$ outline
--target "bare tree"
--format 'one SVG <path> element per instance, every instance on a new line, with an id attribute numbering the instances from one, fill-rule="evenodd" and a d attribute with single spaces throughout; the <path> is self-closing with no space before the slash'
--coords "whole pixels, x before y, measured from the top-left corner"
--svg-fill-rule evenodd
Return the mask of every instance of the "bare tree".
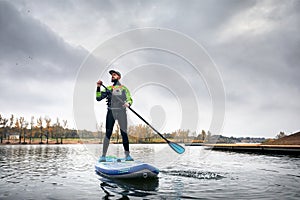
<path id="1" fill-rule="evenodd" d="M 102 143 L 103 137 L 103 130 L 102 132 L 103 127 L 103 123 L 101 121 L 100 126 L 97 122 L 96 127 L 97 131 L 99 140 L 100 140 L 100 143 Z"/>
<path id="2" fill-rule="evenodd" d="M 61 142 L 59 143 L 63 144 L 63 137 L 65 137 L 66 133 L 67 129 L 66 131 L 67 127 L 67 120 L 63 120 L 63 132 L 61 134 Z"/>
<path id="3" fill-rule="evenodd" d="M 21 144 L 27 144 L 26 140 L 25 142 L 26 136 L 27 128 L 29 124 L 29 123 L 25 121 L 24 124 L 23 137 L 23 143 Z"/>
<path id="4" fill-rule="evenodd" d="M 146 131 L 145 129 L 146 134 L 145 137 L 146 135 L 145 140 L 145 142 L 148 138 L 148 142 L 150 142 L 152 137 L 154 136 L 154 134 L 152 130 L 149 126 L 145 126 Z"/>
<path id="5" fill-rule="evenodd" d="M 172 132 L 171 136 L 172 134 L 173 138 L 179 138 L 176 140 L 179 140 L 179 142 L 183 142 L 184 143 L 186 139 L 187 141 L 190 130 L 187 130 L 179 129 L 177 130 L 173 132 Z"/>
<path id="6" fill-rule="evenodd" d="M 203 143 L 206 137 L 206 133 L 205 130 L 202 130 L 200 138 L 200 140 L 203 140 Z"/>
<path id="7" fill-rule="evenodd" d="M 15 125 L 15 129 L 19 134 L 20 130 L 20 125 L 19 120 L 20 119 L 16 118 Z"/>
<path id="8" fill-rule="evenodd" d="M 188 139 L 189 131 L 190 130 L 180 130 L 179 133 L 181 139 L 181 143 L 182 141 L 184 144 L 185 140 L 187 140 Z"/>
<path id="9" fill-rule="evenodd" d="M 25 124 L 24 121 L 25 123 L 25 118 L 24 117 L 20 117 L 19 120 L 19 126 L 20 124 L 19 131 L 20 129 L 19 134 L 19 144 L 21 144 L 22 135 L 23 129 L 23 128 Z"/>
<path id="10" fill-rule="evenodd" d="M 13 124 L 14 124 L 14 115 L 12 113 L 10 120 L 9 127 L 9 131 L 10 133 L 11 132 Z M 9 132 L 8 139 L 9 140 L 5 143 L 10 144 L 10 134 Z"/>
<path id="11" fill-rule="evenodd" d="M 191 134 L 191 135 L 194 140 L 197 136 L 196 130 L 195 132 L 194 130 Z"/>
<path id="12" fill-rule="evenodd" d="M 117 139 L 116 143 L 118 144 L 119 140 L 119 136 L 120 128 L 119 124 L 117 123 L 116 127 L 117 127 L 115 131 L 116 139 Z"/>
<path id="13" fill-rule="evenodd" d="M 0 124 L 2 127 L 0 129 L 1 131 L 0 142 L 3 143 L 3 138 L 5 133 L 6 135 L 6 127 L 8 120 L 4 118 L 0 115 Z"/>
<path id="14" fill-rule="evenodd" d="M 29 143 L 31 144 L 33 134 L 34 122 L 34 116 L 32 116 L 31 119 L 30 126 L 31 124 L 30 129 L 30 138 Z"/>
<path id="15" fill-rule="evenodd" d="M 47 127 L 46 136 L 46 144 L 48 144 L 48 141 L 50 133 L 50 125 L 51 119 L 49 117 L 45 117 L 44 119 L 46 123 L 46 129 Z"/>
<path id="16" fill-rule="evenodd" d="M 37 119 L 37 126 L 40 130 L 40 143 L 38 144 L 43 144 L 42 140 L 43 138 L 43 122 L 42 117 L 41 117 Z"/>
<path id="17" fill-rule="evenodd" d="M 61 130 L 62 132 L 60 122 L 59 123 L 59 118 L 57 118 L 57 120 L 55 124 L 54 125 L 55 130 L 54 131 L 55 136 L 56 140 L 56 143 L 54 144 L 59 144 L 58 140 L 59 136 L 60 134 L 61 136 Z"/>
<path id="18" fill-rule="evenodd" d="M 212 138 L 212 134 L 209 130 L 207 133 L 206 139 L 207 137 L 206 141 L 209 143 L 214 143 Z"/>
<path id="19" fill-rule="evenodd" d="M 148 126 L 141 124 L 140 124 L 133 126 L 129 126 L 128 131 L 129 132 L 131 137 L 134 138 L 135 138 L 135 142 L 138 143 L 144 141 L 146 141 L 148 137 L 148 140 L 150 140 L 149 138 L 154 136 L 152 131 L 151 130 Z"/>

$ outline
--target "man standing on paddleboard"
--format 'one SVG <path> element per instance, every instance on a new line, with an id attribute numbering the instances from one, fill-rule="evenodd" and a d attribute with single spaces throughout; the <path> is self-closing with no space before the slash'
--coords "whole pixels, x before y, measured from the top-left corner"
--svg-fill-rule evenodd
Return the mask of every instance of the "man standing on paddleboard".
<path id="1" fill-rule="evenodd" d="M 103 82 L 100 79 L 97 83 L 96 98 L 97 101 L 101 101 L 103 99 L 107 98 L 107 106 L 108 106 L 106 118 L 106 135 L 103 141 L 103 148 L 102 155 L 99 159 L 100 162 L 106 162 L 106 155 L 115 122 L 115 120 L 118 120 L 122 137 L 123 145 L 125 152 L 125 161 L 133 161 L 133 159 L 130 155 L 129 148 L 129 141 L 127 133 L 127 119 L 126 108 L 131 106 L 133 102 L 128 88 L 121 84 L 119 80 L 121 79 L 121 73 L 114 70 L 110 70 L 109 72 L 111 76 L 111 81 L 114 85 L 108 87 L 101 91 L 100 88 Z"/>

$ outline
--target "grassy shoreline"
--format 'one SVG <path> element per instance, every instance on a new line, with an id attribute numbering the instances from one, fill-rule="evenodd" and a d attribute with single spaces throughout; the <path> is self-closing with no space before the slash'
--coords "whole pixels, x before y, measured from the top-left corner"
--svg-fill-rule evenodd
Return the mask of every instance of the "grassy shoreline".
<path id="1" fill-rule="evenodd" d="M 48 142 L 45 140 L 42 141 L 42 144 L 40 138 L 35 138 L 31 140 L 31 142 L 28 140 L 25 141 L 25 144 L 23 140 L 19 144 L 19 140 L 11 140 L 10 139 L 9 144 L 7 140 L 4 140 L 0 145 L 16 145 L 20 144 L 27 145 L 47 144 L 82 144 L 85 143 L 85 140 L 81 140 L 80 138 L 73 138 L 63 139 L 61 143 L 61 141 L 59 138 L 58 143 L 56 139 L 48 139 Z M 92 140 L 87 141 L 95 144 L 100 143 L 100 141 Z"/>
<path id="2" fill-rule="evenodd" d="M 55 144 L 59 145 L 59 144 L 102 144 L 102 139 L 87 139 L 75 138 L 71 138 L 63 139 L 62 143 L 60 139 L 59 139 L 57 144 L 57 139 L 48 139 L 48 144 L 47 141 L 45 140 L 43 140 L 41 144 L 40 142 L 41 142 L 40 138 L 35 138 L 31 140 L 31 144 L 27 139 L 24 144 L 23 139 L 20 144 L 19 141 L 20 140 L 10 140 L 9 143 L 6 142 L 8 142 L 7 140 L 3 140 L 3 141 L 0 145 L 38 145 L 49 144 L 50 145 Z M 142 142 L 130 141 L 130 144 L 156 144 L 165 143 L 164 140 L 160 139 L 149 142 Z M 122 142 L 120 139 L 118 142 L 115 140 L 114 140 L 109 141 L 113 144 L 122 144 Z"/>

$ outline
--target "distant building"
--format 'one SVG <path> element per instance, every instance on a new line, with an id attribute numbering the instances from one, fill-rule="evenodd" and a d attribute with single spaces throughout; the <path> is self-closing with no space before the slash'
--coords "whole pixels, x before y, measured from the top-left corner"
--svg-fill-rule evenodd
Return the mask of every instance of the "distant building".
<path id="1" fill-rule="evenodd" d="M 13 133 L 9 134 L 9 139 L 16 140 L 17 140 L 21 137 L 19 137 L 19 133 Z"/>

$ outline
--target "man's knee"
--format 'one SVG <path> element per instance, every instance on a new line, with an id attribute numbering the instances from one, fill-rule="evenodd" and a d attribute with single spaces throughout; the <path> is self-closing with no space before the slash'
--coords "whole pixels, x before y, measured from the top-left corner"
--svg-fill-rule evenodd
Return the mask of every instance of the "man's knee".
<path id="1" fill-rule="evenodd" d="M 121 132 L 123 143 L 128 143 L 129 139 L 128 141 L 128 137 L 127 132 L 121 130 Z"/>
<path id="2" fill-rule="evenodd" d="M 109 140 L 111 138 L 112 132 L 114 130 L 110 129 L 106 129 L 106 136 Z"/>

